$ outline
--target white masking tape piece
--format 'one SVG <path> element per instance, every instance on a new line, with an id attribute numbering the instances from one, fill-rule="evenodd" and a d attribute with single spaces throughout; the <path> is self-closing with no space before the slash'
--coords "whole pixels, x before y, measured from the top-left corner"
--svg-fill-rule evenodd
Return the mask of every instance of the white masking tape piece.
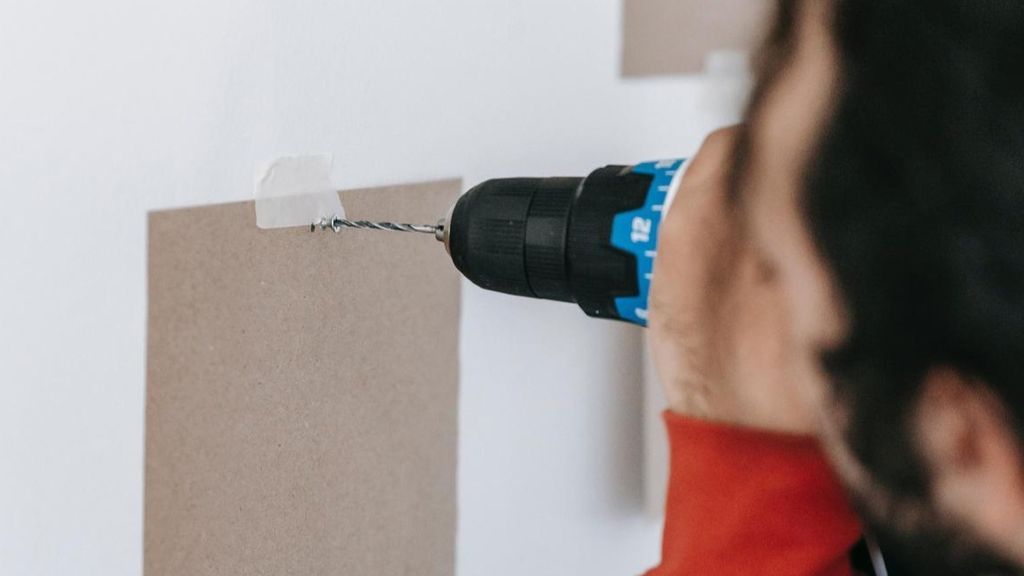
<path id="1" fill-rule="evenodd" d="M 254 194 L 255 200 L 257 226 L 262 229 L 268 229 L 301 226 L 307 227 L 323 218 L 344 217 L 344 211 L 335 186 L 331 182 L 331 171 L 333 160 L 332 155 L 307 155 L 278 158 L 257 171 Z"/>

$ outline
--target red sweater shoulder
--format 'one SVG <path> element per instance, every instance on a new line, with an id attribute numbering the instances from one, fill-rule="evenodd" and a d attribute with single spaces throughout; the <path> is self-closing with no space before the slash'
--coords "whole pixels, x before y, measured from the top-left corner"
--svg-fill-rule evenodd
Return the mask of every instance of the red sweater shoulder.
<path id="1" fill-rule="evenodd" d="M 664 416 L 670 443 L 670 477 L 660 566 L 649 572 L 647 576 L 692 575 L 848 576 L 852 574 L 847 554 L 860 537 L 861 527 L 843 491 L 814 438 L 761 431 L 696 420 L 668 412 Z"/>

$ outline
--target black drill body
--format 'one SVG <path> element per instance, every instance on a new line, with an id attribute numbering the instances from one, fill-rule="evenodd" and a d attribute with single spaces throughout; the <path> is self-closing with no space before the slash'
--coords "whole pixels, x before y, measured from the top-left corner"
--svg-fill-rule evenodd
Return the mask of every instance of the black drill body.
<path id="1" fill-rule="evenodd" d="M 589 316 L 622 320 L 616 306 L 616 298 L 639 294 L 637 255 L 612 245 L 613 223 L 617 215 L 642 208 L 647 200 L 653 177 L 626 166 L 608 166 L 595 171 L 585 178 L 514 178 L 488 180 L 471 189 L 456 203 L 445 225 L 446 246 L 457 268 L 470 280 L 482 288 L 515 295 L 578 303 Z"/>

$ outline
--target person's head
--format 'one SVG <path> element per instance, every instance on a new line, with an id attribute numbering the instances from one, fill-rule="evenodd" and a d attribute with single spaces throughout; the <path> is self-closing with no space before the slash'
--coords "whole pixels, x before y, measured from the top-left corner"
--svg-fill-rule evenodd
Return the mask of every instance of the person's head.
<path id="1" fill-rule="evenodd" d="M 778 0 L 776 21 L 758 58 L 758 81 L 736 149 L 734 195 L 749 228 L 751 241 L 786 294 L 803 382 L 820 408 L 822 441 L 869 523 L 907 542 L 919 561 L 954 564 L 980 570 L 1003 561 L 1024 564 L 1024 0 Z"/>

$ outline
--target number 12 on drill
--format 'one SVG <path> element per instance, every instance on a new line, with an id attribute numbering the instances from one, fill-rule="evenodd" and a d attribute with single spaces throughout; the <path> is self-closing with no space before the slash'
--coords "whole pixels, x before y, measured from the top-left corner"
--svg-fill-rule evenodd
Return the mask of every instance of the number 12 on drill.
<path id="1" fill-rule="evenodd" d="M 651 219 L 638 216 L 633 219 L 631 238 L 632 243 L 646 243 L 650 241 L 651 234 L 653 223 Z"/>

